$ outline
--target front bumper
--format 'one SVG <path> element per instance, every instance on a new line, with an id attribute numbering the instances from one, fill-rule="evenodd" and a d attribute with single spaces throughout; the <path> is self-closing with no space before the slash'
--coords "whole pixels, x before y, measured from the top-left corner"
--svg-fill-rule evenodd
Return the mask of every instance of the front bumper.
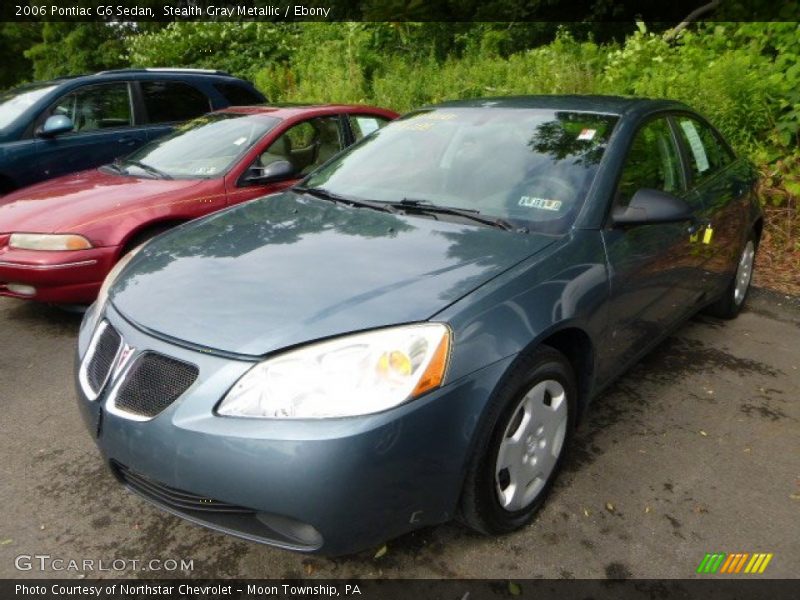
<path id="1" fill-rule="evenodd" d="M 11 249 L 6 246 L 0 249 L 0 295 L 44 302 L 75 304 L 88 304 L 94 300 L 105 277 L 116 261 L 117 247 L 105 247 L 76 251 L 36 251 Z M 35 288 L 35 294 L 24 294 L 16 293 L 8 288 L 8 284 L 20 284 Z"/>
<path id="2" fill-rule="evenodd" d="M 150 421 L 135 421 L 105 409 L 108 399 L 105 392 L 91 402 L 77 383 L 80 410 L 104 457 L 127 486 L 167 510 L 197 523 L 253 540 L 299 551 L 338 554 L 352 553 L 422 526 L 440 523 L 452 518 L 456 508 L 477 423 L 490 393 L 512 359 L 500 361 L 415 401 L 380 414 L 353 418 L 291 421 L 220 417 L 213 414 L 214 407 L 238 378 L 254 364 L 173 345 L 139 331 L 109 307 L 105 317 L 137 353 L 149 349 L 198 366 L 199 376 L 185 394 Z M 92 332 L 87 330 L 95 316 L 88 312 L 80 335 L 78 361 L 85 354 Z M 201 502 L 224 504 L 248 511 L 221 517 L 223 511 L 203 510 Z M 312 535 L 294 535 L 305 527 Z"/>

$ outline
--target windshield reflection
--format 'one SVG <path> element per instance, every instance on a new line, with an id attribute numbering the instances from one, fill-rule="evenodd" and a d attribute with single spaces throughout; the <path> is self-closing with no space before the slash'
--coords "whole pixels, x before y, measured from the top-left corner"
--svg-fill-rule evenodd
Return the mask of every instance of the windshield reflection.
<path id="1" fill-rule="evenodd" d="M 211 113 L 178 126 L 173 133 L 148 144 L 116 164 L 116 168 L 122 168 L 129 174 L 180 179 L 211 178 L 221 176 L 230 169 L 236 160 L 279 123 L 279 119 L 267 116 L 236 113 Z"/>
<path id="2" fill-rule="evenodd" d="M 56 87 L 55 85 L 31 85 L 0 93 L 0 130 L 9 125 L 27 109 L 37 101 Z"/>
<path id="3" fill-rule="evenodd" d="M 531 109 L 481 107 L 477 108 L 443 108 L 418 111 L 388 125 L 309 177 L 303 185 L 324 188 L 341 196 L 395 203 L 411 198 L 421 199 L 436 205 L 478 211 L 482 215 L 502 219 L 521 227 L 556 233 L 566 230 L 574 221 L 596 172 L 617 117 L 593 113 Z"/>

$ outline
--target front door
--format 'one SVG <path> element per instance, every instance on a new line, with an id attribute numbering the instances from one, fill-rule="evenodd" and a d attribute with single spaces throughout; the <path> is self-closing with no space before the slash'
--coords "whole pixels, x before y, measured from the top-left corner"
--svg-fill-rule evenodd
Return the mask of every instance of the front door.
<path id="1" fill-rule="evenodd" d="M 128 154 L 146 142 L 146 128 L 134 124 L 130 87 L 126 81 L 82 87 L 60 98 L 42 118 L 53 115 L 66 115 L 73 121 L 74 131 L 51 138 L 36 138 L 37 166 L 43 179 L 90 168 L 109 163 L 115 159 Z"/>
<path id="2" fill-rule="evenodd" d="M 295 176 L 284 181 L 274 182 L 264 185 L 248 185 L 241 176 L 228 184 L 228 197 L 230 203 L 237 203 L 282 190 L 292 185 L 335 155 L 346 146 L 340 118 L 336 115 L 309 119 L 293 125 L 284 131 L 261 152 L 251 166 L 263 168 L 274 162 L 281 161 L 291 162 L 295 170 Z"/>
<path id="3" fill-rule="evenodd" d="M 608 262 L 610 286 L 609 334 L 606 339 L 609 349 L 603 355 L 616 358 L 620 365 L 605 365 L 604 371 L 610 372 L 636 358 L 640 351 L 659 339 L 667 329 L 697 306 L 702 289 L 702 256 L 694 239 L 691 222 L 656 224 L 622 227 L 609 224 L 603 232 Z M 673 129 L 665 115 L 647 121 L 638 131 L 629 150 L 619 181 L 612 210 L 626 207 L 637 190 L 647 188 L 665 191 L 682 198 L 697 212 L 702 212 L 702 201 L 697 194 L 687 191 L 686 179 Z"/>

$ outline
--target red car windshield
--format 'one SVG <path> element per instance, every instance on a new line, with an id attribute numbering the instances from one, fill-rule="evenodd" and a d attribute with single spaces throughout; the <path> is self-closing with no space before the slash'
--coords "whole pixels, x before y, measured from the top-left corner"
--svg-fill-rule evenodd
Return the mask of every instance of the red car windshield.
<path id="1" fill-rule="evenodd" d="M 117 167 L 132 175 L 159 176 L 180 179 L 212 178 L 223 175 L 234 163 L 242 155 L 280 122 L 277 118 L 267 116 L 236 113 L 211 113 L 178 126 L 174 132 L 150 143 L 117 163 Z"/>

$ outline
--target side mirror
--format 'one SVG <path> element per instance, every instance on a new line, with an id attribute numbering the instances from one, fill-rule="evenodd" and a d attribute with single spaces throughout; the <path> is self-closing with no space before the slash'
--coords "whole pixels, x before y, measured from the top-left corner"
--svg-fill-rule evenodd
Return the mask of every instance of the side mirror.
<path id="1" fill-rule="evenodd" d="M 64 115 L 53 115 L 48 117 L 43 125 L 37 134 L 42 137 L 52 137 L 74 130 L 74 125 L 71 119 Z"/>
<path id="2" fill-rule="evenodd" d="M 612 216 L 614 225 L 629 226 L 633 225 L 675 223 L 694 220 L 693 209 L 683 200 L 669 193 L 654 189 L 642 188 L 635 193 L 627 207 L 615 210 Z"/>
<path id="3" fill-rule="evenodd" d="M 291 179 L 296 175 L 296 171 L 294 167 L 290 162 L 281 160 L 273 162 L 265 167 L 252 166 L 246 173 L 242 180 L 245 185 L 263 185 L 269 183 Z"/>

